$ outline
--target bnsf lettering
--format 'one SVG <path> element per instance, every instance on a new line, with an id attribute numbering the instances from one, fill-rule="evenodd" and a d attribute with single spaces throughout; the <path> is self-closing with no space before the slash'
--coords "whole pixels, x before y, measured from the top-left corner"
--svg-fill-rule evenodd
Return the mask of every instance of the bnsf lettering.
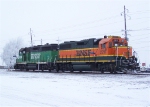
<path id="1" fill-rule="evenodd" d="M 91 52 L 91 50 L 77 50 L 76 52 L 76 56 L 89 56 Z"/>
<path id="2" fill-rule="evenodd" d="M 40 57 L 40 53 L 36 53 L 38 54 L 31 54 L 31 59 L 39 59 Z"/>

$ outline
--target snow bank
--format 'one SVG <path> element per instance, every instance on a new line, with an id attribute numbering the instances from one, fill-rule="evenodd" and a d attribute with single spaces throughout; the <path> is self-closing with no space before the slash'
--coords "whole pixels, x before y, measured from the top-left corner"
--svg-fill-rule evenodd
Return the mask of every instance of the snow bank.
<path id="1" fill-rule="evenodd" d="M 37 72 L 24 72 L 12 71 L 0 70 L 0 106 L 52 106 L 59 107 L 57 106 L 64 107 L 82 107 L 84 106 L 89 107 L 98 106 L 96 107 L 103 106 L 116 106 L 120 107 L 125 106 L 135 106 L 135 107 L 139 106 L 146 107 L 150 106 L 150 75 L 139 75 L 117 74 L 99 74 L 81 73 L 83 74 L 75 73 L 51 73 L 43 72 L 45 73 Z"/>

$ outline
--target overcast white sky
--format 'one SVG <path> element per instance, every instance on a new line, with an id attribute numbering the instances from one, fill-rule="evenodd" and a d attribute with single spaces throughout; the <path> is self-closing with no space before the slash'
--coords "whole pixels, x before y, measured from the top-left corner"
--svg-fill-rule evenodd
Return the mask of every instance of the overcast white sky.
<path id="1" fill-rule="evenodd" d="M 41 44 L 41 38 L 43 44 L 48 43 L 57 43 L 58 37 L 59 37 L 60 42 L 68 41 L 73 40 L 80 40 L 88 38 L 101 38 L 105 35 L 118 35 L 124 37 L 124 32 L 120 31 L 124 29 L 124 18 L 120 15 L 123 10 L 124 4 L 128 10 L 127 17 L 127 29 L 132 31 L 128 31 L 129 43 L 138 54 L 141 63 L 146 62 L 146 66 L 150 65 L 150 0 L 0 0 L 0 44 L 1 42 L 0 49 L 0 55 L 3 51 L 3 47 L 12 39 L 15 39 L 21 36 L 26 46 L 30 46 L 30 38 L 29 31 L 31 27 L 33 34 L 33 39 L 34 45 Z M 4 64 L 3 63 L 0 58 L 0 65 Z"/>

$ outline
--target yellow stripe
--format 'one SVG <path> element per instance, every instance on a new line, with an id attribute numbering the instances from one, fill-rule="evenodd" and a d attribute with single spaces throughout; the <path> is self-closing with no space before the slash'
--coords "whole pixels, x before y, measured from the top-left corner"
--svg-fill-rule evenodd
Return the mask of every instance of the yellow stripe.
<path id="1" fill-rule="evenodd" d="M 114 56 L 114 57 L 118 55 L 102 55 L 104 56 L 99 55 L 97 56 L 77 56 L 71 57 L 73 56 L 69 57 L 71 56 L 65 57 L 59 57 L 64 59 L 67 58 L 91 58 L 95 57 L 97 57 L 95 58 L 100 57 L 113 56 Z M 117 56 L 122 57 L 124 55 L 119 55 Z"/>
<path id="2" fill-rule="evenodd" d="M 127 46 L 119 46 L 116 48 L 128 48 Z M 131 48 L 133 47 L 129 46 L 129 48 Z M 117 47 L 112 47 L 115 48 Z"/>
<path id="3" fill-rule="evenodd" d="M 63 50 L 59 50 L 61 51 L 65 51 L 76 50 L 90 50 L 99 49 L 99 47 L 95 48 L 88 48 L 76 49 Z M 118 46 L 118 48 L 128 48 L 128 46 Z M 114 45 L 112 48 L 116 48 Z M 129 48 L 132 48 L 130 45 Z"/>
<path id="4" fill-rule="evenodd" d="M 97 61 L 93 60 L 85 61 L 81 60 L 83 61 L 79 60 L 81 61 L 63 61 L 64 62 L 62 63 L 69 62 L 115 62 L 115 60 L 95 60 Z M 62 62 L 62 61 L 56 61 L 58 62 Z"/>

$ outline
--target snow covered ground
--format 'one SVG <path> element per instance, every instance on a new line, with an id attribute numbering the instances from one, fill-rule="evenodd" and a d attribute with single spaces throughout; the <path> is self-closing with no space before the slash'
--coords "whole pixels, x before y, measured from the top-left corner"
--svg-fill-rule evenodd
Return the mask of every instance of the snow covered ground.
<path id="1" fill-rule="evenodd" d="M 0 70 L 0 107 L 11 106 L 15 106 L 13 107 L 20 106 L 18 107 L 26 106 L 31 107 L 35 106 L 66 107 L 96 107 L 94 106 L 101 107 L 109 106 L 126 107 L 135 107 L 139 106 L 144 107 L 150 107 L 150 75 L 141 75 L 119 74 L 103 74 L 81 73 L 83 74 L 75 73 L 53 73 L 43 72 L 45 73 L 37 72 L 26 72 L 12 71 Z"/>

